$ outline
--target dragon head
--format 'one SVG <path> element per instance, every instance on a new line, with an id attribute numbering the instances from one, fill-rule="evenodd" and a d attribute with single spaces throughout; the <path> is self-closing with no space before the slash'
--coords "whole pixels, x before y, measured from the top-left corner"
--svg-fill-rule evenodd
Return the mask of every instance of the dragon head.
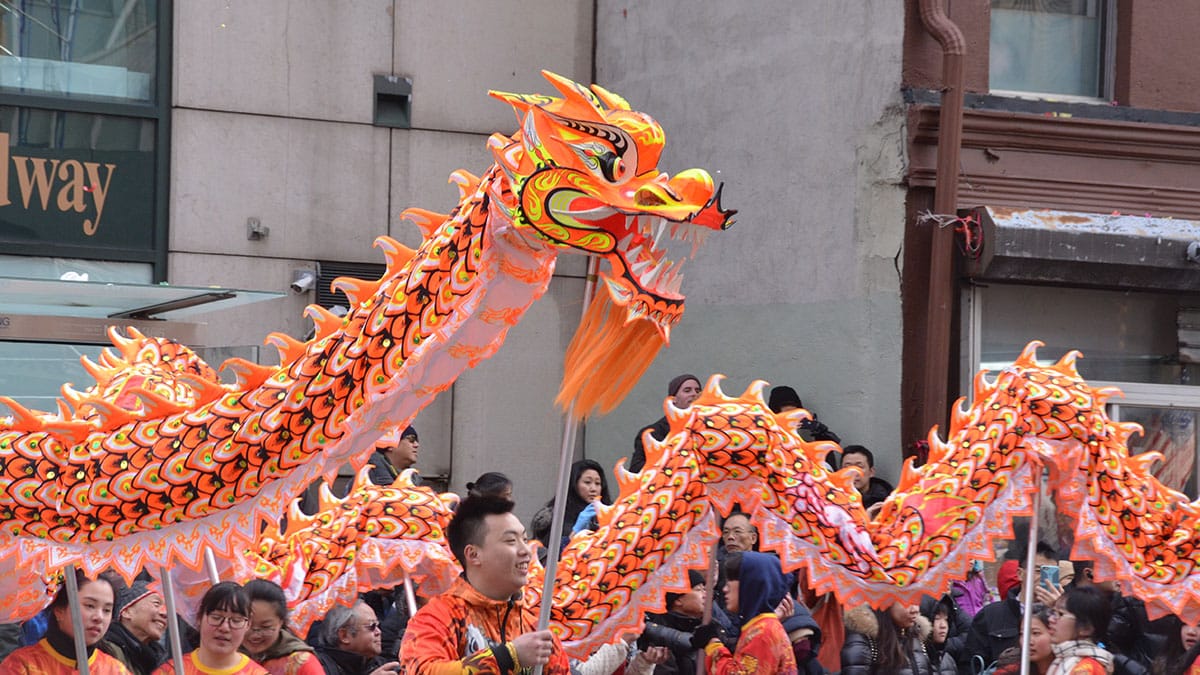
<path id="1" fill-rule="evenodd" d="M 595 84 L 588 88 L 555 74 L 542 72 L 563 97 L 490 92 L 514 107 L 521 129 L 510 137 L 495 133 L 488 142 L 499 166 L 507 176 L 511 192 L 496 196 L 517 228 L 526 229 L 550 244 L 600 256 L 609 263 L 609 270 L 600 274 L 607 293 L 599 293 L 568 352 L 567 375 L 558 401 L 574 400 L 586 410 L 615 407 L 660 348 L 669 342 L 670 329 L 683 316 L 684 298 L 681 290 L 683 260 L 692 257 L 710 232 L 729 228 L 734 211 L 721 208 L 720 189 L 704 169 L 690 169 L 671 176 L 657 169 L 665 141 L 663 129 L 650 116 L 632 110 L 625 100 Z M 607 393 L 585 391 L 597 372 L 604 372 Z M 684 243 L 681 254 L 669 250 L 671 240 Z"/>

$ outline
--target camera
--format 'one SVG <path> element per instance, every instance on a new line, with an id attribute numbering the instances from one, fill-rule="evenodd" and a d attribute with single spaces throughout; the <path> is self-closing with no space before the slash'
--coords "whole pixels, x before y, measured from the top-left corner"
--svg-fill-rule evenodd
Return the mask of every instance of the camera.
<path id="1" fill-rule="evenodd" d="M 317 279 L 316 273 L 311 270 L 295 270 L 293 273 L 293 279 L 290 286 L 292 292 L 298 294 L 310 291 L 315 287 Z"/>

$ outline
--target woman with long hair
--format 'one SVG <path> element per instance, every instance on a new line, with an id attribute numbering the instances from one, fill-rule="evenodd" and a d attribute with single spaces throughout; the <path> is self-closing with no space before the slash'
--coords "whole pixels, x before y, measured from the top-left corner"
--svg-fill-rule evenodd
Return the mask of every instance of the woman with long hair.
<path id="1" fill-rule="evenodd" d="M 73 624 L 71 620 L 68 594 L 65 583 L 59 590 L 51 604 L 48 625 L 44 637 L 36 643 L 16 650 L 0 663 L 0 675 L 65 675 L 77 672 Z M 129 671 L 120 661 L 96 648 L 110 626 L 115 598 L 114 582 L 104 574 L 95 580 L 89 579 L 77 570 L 76 579 L 89 672 L 93 675 L 129 675 Z"/>
<path id="2" fill-rule="evenodd" d="M 903 605 L 898 603 L 885 610 L 873 609 L 865 605 L 845 612 L 846 637 L 841 652 L 841 675 L 936 675 L 924 646 L 924 640 L 931 630 L 929 622 L 919 614 L 919 605 Z"/>
<path id="3" fill-rule="evenodd" d="M 238 583 L 226 581 L 214 585 L 203 595 L 196 619 L 200 634 L 199 647 L 183 657 L 184 675 L 211 675 L 216 672 L 225 675 L 267 675 L 267 671 L 239 650 L 249 629 L 251 602 L 246 590 Z M 169 660 L 153 675 L 173 675 L 175 671 L 174 660 Z"/>
<path id="4" fill-rule="evenodd" d="M 559 545 L 564 547 L 573 529 L 585 529 L 594 520 L 594 516 L 585 517 L 589 522 L 580 524 L 580 515 L 591 507 L 590 513 L 594 513 L 594 504 L 598 502 L 607 505 L 612 504 L 604 471 L 600 464 L 594 460 L 584 459 L 572 464 L 563 524 L 563 538 Z M 532 536 L 545 544 L 551 530 L 551 518 L 556 498 L 551 498 L 534 516 L 531 522 Z"/>
<path id="5" fill-rule="evenodd" d="M 1049 625 L 1055 658 L 1046 675 L 1106 675 L 1113 670 L 1113 655 L 1098 645 L 1105 639 L 1105 633 L 1111 617 L 1111 603 L 1094 586 L 1075 586 L 1068 589 L 1055 603 L 1055 608 L 1049 612 Z"/>
<path id="6" fill-rule="evenodd" d="M 1030 672 L 1036 675 L 1046 675 L 1054 659 L 1053 645 L 1049 626 L 1050 608 L 1041 604 L 1034 604 L 1032 610 L 1032 618 L 1030 632 Z M 1007 649 L 1001 657 L 1002 663 L 1012 653 L 1012 662 L 1003 664 L 995 670 L 995 675 L 1017 675 L 1021 672 L 1020 655 L 1021 648 L 1018 646 Z"/>
<path id="7" fill-rule="evenodd" d="M 281 587 L 272 581 L 259 579 L 248 582 L 244 588 L 250 599 L 250 623 L 242 642 L 242 649 L 255 661 L 265 668 L 270 675 L 323 675 L 324 671 L 312 648 L 290 631 L 288 624 L 288 611 L 286 597 Z"/>

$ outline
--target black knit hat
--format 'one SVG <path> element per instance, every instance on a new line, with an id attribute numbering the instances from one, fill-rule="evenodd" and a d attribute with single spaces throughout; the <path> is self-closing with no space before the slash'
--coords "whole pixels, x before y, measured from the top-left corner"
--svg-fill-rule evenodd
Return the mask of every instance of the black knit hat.
<path id="1" fill-rule="evenodd" d="M 797 408 L 802 408 L 804 407 L 800 398 L 795 389 L 789 386 L 776 386 L 770 392 L 768 402 L 768 406 L 772 412 L 779 413 L 784 406 L 793 406 Z"/>
<path id="2" fill-rule="evenodd" d="M 698 586 L 706 584 L 706 579 L 703 573 L 697 570 L 689 570 L 688 574 L 690 585 L 694 588 Z M 665 593 L 666 607 L 669 609 L 674 602 L 684 594 L 679 593 Z"/>
<path id="3" fill-rule="evenodd" d="M 401 433 L 400 438 L 402 440 L 408 438 L 419 441 L 419 438 L 416 430 L 414 426 L 410 425 Z"/>
<path id="4" fill-rule="evenodd" d="M 700 380 L 697 376 L 690 374 L 681 374 L 671 380 L 668 389 L 668 394 L 671 396 L 675 396 L 684 383 L 690 380 L 693 380 L 700 384 Z"/>
<path id="5" fill-rule="evenodd" d="M 112 617 L 119 621 L 121 613 L 124 609 L 157 592 L 152 590 L 147 582 L 142 580 L 135 580 L 133 584 L 123 587 L 117 591 L 114 601 Z"/>

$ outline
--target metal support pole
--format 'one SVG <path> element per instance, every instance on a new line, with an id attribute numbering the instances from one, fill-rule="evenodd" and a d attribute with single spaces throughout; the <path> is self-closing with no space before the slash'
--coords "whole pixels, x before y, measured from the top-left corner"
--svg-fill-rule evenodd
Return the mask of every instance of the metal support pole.
<path id="1" fill-rule="evenodd" d="M 1038 540 L 1038 526 L 1041 494 L 1042 473 L 1039 466 L 1037 471 L 1036 486 L 1032 499 L 1033 514 L 1031 518 L 1028 537 L 1028 548 L 1026 555 L 1023 585 L 1021 590 L 1023 608 L 1021 646 L 1021 675 L 1030 675 L 1030 657 L 1031 653 L 1030 636 L 1033 614 L 1033 604 L 1035 585 L 1038 574 L 1035 563 Z"/>
<path id="2" fill-rule="evenodd" d="M 403 577 L 403 582 L 407 604 L 409 612 L 409 617 L 415 615 L 418 609 L 416 602 L 413 584 L 409 575 L 406 572 Z"/>
<path id="3" fill-rule="evenodd" d="M 72 633 L 75 650 L 76 662 L 76 668 L 80 675 L 88 675 L 89 669 L 87 646 L 85 639 L 82 615 L 78 596 L 79 592 L 76 567 L 72 565 L 67 567 L 64 572 L 64 576 L 68 597 L 69 610 L 72 627 Z M 55 619 L 52 615 L 49 620 L 54 621 Z"/>
<path id="4" fill-rule="evenodd" d="M 560 454 L 559 472 L 555 492 L 555 498 L 549 542 L 544 542 L 548 550 L 537 628 L 539 632 L 548 629 L 552 606 L 555 578 L 560 551 L 569 479 L 570 468 L 578 425 L 578 420 L 574 414 L 575 406 L 573 401 L 568 407 Z M 586 315 L 595 287 L 599 266 L 599 259 L 593 256 L 589 257 L 581 317 Z M 534 668 L 533 675 L 542 675 L 543 668 L 540 664 Z"/>
<path id="5" fill-rule="evenodd" d="M 206 569 L 211 584 L 215 585 L 220 582 L 220 577 L 217 568 L 214 554 L 210 547 L 205 547 L 204 553 Z"/>
<path id="6" fill-rule="evenodd" d="M 711 548 L 708 568 L 706 574 L 706 588 L 705 601 L 701 624 L 711 623 L 713 614 L 715 599 L 715 588 L 718 577 L 718 557 L 719 545 L 721 540 L 719 536 Z M 702 648 L 696 660 L 696 675 L 704 675 L 706 667 L 705 656 Z"/>
<path id="7" fill-rule="evenodd" d="M 176 675 L 181 675 L 185 672 L 183 658 L 179 624 L 172 578 L 166 567 L 160 567 L 160 577 L 163 587 L 163 591 L 169 617 L 168 626 L 169 645 Z"/>

